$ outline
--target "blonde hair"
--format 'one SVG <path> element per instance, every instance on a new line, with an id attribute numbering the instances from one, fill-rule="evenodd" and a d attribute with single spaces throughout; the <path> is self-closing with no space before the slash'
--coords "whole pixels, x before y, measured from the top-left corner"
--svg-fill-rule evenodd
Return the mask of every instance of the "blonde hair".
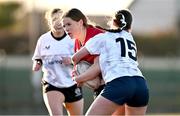
<path id="1" fill-rule="evenodd" d="M 55 14 L 59 15 L 59 16 L 61 19 L 63 15 L 63 11 L 59 8 L 56 8 L 48 10 L 45 14 L 45 18 L 48 24 L 49 27 L 50 25 L 50 23 L 49 23 Z"/>

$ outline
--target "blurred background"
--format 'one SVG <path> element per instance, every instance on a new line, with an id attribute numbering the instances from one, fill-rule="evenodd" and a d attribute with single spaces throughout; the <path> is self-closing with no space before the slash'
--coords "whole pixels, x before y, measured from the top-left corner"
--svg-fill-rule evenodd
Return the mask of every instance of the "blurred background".
<path id="1" fill-rule="evenodd" d="M 180 113 L 180 88 L 180 63 L 180 0 L 89 0 L 15 0 L 0 0 L 0 115 L 44 115 L 48 114 L 42 99 L 41 90 L 41 71 L 34 73 L 31 70 L 32 63 L 31 59 L 37 40 L 41 34 L 45 33 L 48 29 L 44 18 L 44 14 L 47 9 L 59 7 L 64 10 L 74 7 L 79 9 L 88 16 L 90 20 L 103 27 L 108 28 L 107 23 L 111 16 L 113 16 L 116 11 L 123 8 L 129 8 L 134 16 L 133 29 L 132 33 L 133 33 L 138 49 L 138 55 L 140 67 L 149 84 L 150 92 L 150 99 L 147 114 L 176 114 Z M 85 108 L 85 112 L 93 100 L 92 91 L 84 87 Z"/>

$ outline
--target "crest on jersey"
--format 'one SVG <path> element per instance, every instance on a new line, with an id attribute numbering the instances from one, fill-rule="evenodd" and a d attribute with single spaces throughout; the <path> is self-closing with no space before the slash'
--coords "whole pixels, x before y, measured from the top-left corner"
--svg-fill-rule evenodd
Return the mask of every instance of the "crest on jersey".
<path id="1" fill-rule="evenodd" d="M 49 49 L 50 47 L 50 45 L 45 46 L 46 49 Z"/>
<path id="2" fill-rule="evenodd" d="M 80 88 L 76 88 L 75 90 L 75 94 L 77 95 L 74 96 L 80 96 L 81 94 Z"/>

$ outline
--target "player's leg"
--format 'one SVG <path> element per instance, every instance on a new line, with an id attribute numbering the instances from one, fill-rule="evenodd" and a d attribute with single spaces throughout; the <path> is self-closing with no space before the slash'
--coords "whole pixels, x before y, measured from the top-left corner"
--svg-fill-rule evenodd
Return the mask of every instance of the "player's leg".
<path id="1" fill-rule="evenodd" d="M 126 109 L 126 115 L 145 115 L 146 114 L 147 106 L 139 107 L 135 107 L 127 106 Z"/>
<path id="2" fill-rule="evenodd" d="M 74 85 L 68 88 L 65 88 L 63 91 L 64 94 L 66 99 L 65 98 L 65 102 L 64 105 L 67 111 L 68 115 L 83 115 L 83 109 L 84 105 L 83 107 L 84 102 L 82 94 L 82 90 L 79 86 L 78 88 L 77 85 Z"/>
<path id="3" fill-rule="evenodd" d="M 91 105 L 87 112 L 86 111 L 86 115 L 110 115 L 114 112 L 116 108 L 118 108 L 119 105 L 118 105 L 111 101 L 107 99 L 100 95 L 99 95 Z"/>
<path id="4" fill-rule="evenodd" d="M 119 115 L 125 115 L 125 105 L 121 106 L 119 106 L 112 115 L 116 116 Z M 100 83 L 102 83 L 100 87 L 99 85 L 99 88 L 95 90 L 94 91 L 94 99 L 96 99 L 96 98 L 101 92 L 104 88 L 105 85 L 103 81 Z"/>
<path id="5" fill-rule="evenodd" d="M 43 80 L 42 80 L 43 96 L 44 102 L 48 110 L 49 114 L 49 115 L 53 116 L 51 115 L 62 115 L 63 113 L 63 104 L 65 100 L 65 97 L 64 94 L 59 90 L 60 89 L 56 87 Z"/>
<path id="6" fill-rule="evenodd" d="M 123 106 L 119 106 L 115 111 L 116 112 L 113 112 L 112 116 L 116 116 L 125 115 L 125 105 L 121 105 Z"/>
<path id="7" fill-rule="evenodd" d="M 64 95 L 60 92 L 58 91 L 48 91 L 47 93 L 43 93 L 43 96 L 45 104 L 48 110 L 49 114 L 49 115 L 53 116 L 51 115 L 63 115 L 63 103 L 65 99 Z"/>
<path id="8" fill-rule="evenodd" d="M 67 111 L 68 115 L 83 115 L 83 109 L 84 105 L 83 107 L 84 100 L 82 98 L 81 100 L 70 103 L 65 103 L 65 107 Z"/>
<path id="9" fill-rule="evenodd" d="M 118 107 L 123 106 L 123 104 L 125 104 L 126 99 L 125 95 L 129 92 L 123 88 L 127 88 L 126 81 L 127 83 L 129 82 L 125 80 L 127 79 L 125 78 L 117 78 L 106 84 L 103 90 L 100 94 L 95 100 L 89 109 L 87 113 L 89 115 L 95 114 L 100 115 L 112 115 Z"/>

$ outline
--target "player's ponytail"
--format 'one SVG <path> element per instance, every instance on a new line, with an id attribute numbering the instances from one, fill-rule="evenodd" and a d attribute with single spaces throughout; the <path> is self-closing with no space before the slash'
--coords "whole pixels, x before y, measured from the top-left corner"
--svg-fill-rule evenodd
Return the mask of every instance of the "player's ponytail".
<path id="1" fill-rule="evenodd" d="M 115 19 L 113 19 L 114 23 L 118 26 L 116 27 L 120 28 L 122 31 L 126 25 L 127 24 L 125 20 L 125 16 L 120 12 L 118 12 L 120 11 L 116 12 L 115 17 Z"/>
<path id="2" fill-rule="evenodd" d="M 133 18 L 132 13 L 127 9 L 122 9 L 124 10 L 120 10 L 115 14 L 123 14 L 125 23 L 126 23 L 126 26 L 123 27 L 123 30 L 127 30 L 131 29 Z M 122 22 L 124 21 L 122 20 L 121 20 Z M 116 19 L 118 18 L 117 16 Z"/>
<path id="3" fill-rule="evenodd" d="M 117 29 L 107 29 L 100 26 L 96 26 L 96 28 L 98 28 L 102 30 L 114 33 L 118 33 L 119 32 L 123 30 L 119 28 Z"/>

